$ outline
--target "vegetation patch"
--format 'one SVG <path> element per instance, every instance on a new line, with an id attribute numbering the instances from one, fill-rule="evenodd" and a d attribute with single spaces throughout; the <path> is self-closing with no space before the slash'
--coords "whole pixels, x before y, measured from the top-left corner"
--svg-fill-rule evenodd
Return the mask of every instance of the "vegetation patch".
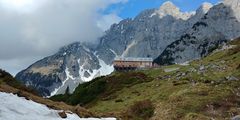
<path id="1" fill-rule="evenodd" d="M 0 69 L 0 84 L 4 84 L 3 83 L 15 88 L 31 93 L 38 96 L 39 95 L 37 91 L 34 89 L 30 87 L 27 87 L 19 81 L 18 81 L 9 73 L 5 71 Z"/>
<path id="2" fill-rule="evenodd" d="M 135 103 L 127 110 L 126 117 L 125 119 L 130 119 L 128 120 L 132 119 L 147 120 L 151 118 L 153 116 L 154 112 L 154 108 L 153 103 L 149 100 L 142 100 L 144 101 L 139 101 Z"/>
<path id="3" fill-rule="evenodd" d="M 152 80 L 153 79 L 147 76 L 143 73 L 139 72 L 129 72 L 127 73 L 115 73 L 115 75 L 114 76 L 100 77 L 93 80 L 87 83 L 80 84 L 75 90 L 73 94 L 66 95 L 66 94 L 61 95 L 57 95 L 50 98 L 52 100 L 56 101 L 60 101 L 65 102 L 71 105 L 75 105 L 79 104 L 81 105 L 85 105 L 97 99 L 102 100 L 108 100 L 116 98 L 118 96 L 112 95 L 118 91 L 122 90 L 122 89 L 127 87 L 127 88 L 140 83 L 148 82 Z M 117 100 L 117 102 L 122 102 L 118 100 Z"/>
<path id="4" fill-rule="evenodd" d="M 237 68 L 237 70 L 240 70 L 240 63 Z"/>
<path id="5" fill-rule="evenodd" d="M 240 52 L 239 48 L 240 44 L 240 40 L 236 41 L 231 41 L 229 45 L 235 45 L 235 47 L 221 51 L 218 51 L 202 59 L 192 61 L 186 66 L 178 65 L 162 66 L 159 68 L 130 72 L 115 72 L 109 76 L 98 78 L 90 82 L 79 85 L 76 91 L 68 97 L 68 96 L 61 98 L 68 102 L 70 98 L 74 101 L 76 100 L 75 104 L 82 104 L 90 110 L 98 113 L 109 114 L 125 120 L 146 120 L 150 118 L 157 120 L 165 119 L 168 120 L 189 120 L 228 119 L 240 114 L 239 110 L 240 106 L 240 93 L 239 89 L 240 83 Z M 95 98 L 87 99 L 89 94 L 93 94 Z M 170 72 L 165 69 L 180 68 Z M 105 86 L 102 90 L 100 86 Z M 94 90 L 95 87 L 100 89 Z"/>

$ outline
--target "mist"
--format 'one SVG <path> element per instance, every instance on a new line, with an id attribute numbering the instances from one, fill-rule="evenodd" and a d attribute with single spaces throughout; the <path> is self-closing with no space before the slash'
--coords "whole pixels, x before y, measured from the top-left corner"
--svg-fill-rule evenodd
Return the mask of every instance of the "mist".
<path id="1" fill-rule="evenodd" d="M 89 42 L 94 43 L 98 42 L 98 38 L 102 36 L 105 30 L 109 28 L 111 24 L 119 22 L 122 19 L 114 12 L 106 14 L 104 12 L 110 5 L 115 4 L 124 4 L 128 0 L 42 0 L 41 2 L 34 0 L 29 0 L 25 3 L 9 3 L 3 2 L 7 0 L 0 0 L 0 60 L 0 68 L 4 69 L 14 74 L 19 71 L 25 68 L 37 60 L 55 53 L 59 48 L 63 46 L 77 41 L 84 42 Z M 27 0 L 21 0 L 26 2 Z"/>

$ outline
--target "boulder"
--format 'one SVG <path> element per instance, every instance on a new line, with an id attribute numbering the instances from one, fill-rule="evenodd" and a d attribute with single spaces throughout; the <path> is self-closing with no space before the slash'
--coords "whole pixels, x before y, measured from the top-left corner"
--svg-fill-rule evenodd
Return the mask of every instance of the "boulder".
<path id="1" fill-rule="evenodd" d="M 231 120 L 240 120 L 240 115 L 236 115 L 238 116 L 233 117 Z"/>
<path id="2" fill-rule="evenodd" d="M 225 80 L 232 81 L 238 81 L 239 79 L 233 76 L 229 76 L 225 77 L 227 79 Z"/>
<path id="3" fill-rule="evenodd" d="M 66 115 L 65 111 L 61 112 L 59 112 L 58 115 L 62 118 L 67 118 L 67 113 Z"/>

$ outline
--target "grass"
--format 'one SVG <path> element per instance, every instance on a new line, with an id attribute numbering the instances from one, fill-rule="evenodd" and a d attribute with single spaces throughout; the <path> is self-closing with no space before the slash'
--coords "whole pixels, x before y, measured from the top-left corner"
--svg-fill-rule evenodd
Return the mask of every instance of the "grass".
<path id="1" fill-rule="evenodd" d="M 79 85 L 76 89 L 73 94 L 68 96 L 64 95 L 57 95 L 50 98 L 52 100 L 58 101 L 62 101 L 67 103 L 71 105 L 76 105 L 78 104 L 86 106 L 88 103 L 92 102 L 97 99 L 105 101 L 115 99 L 117 96 L 117 92 L 125 88 L 128 88 L 137 84 L 151 81 L 153 79 L 143 74 L 145 73 L 135 72 L 131 72 L 127 73 L 115 73 L 115 75 L 114 76 L 110 76 L 97 78 L 94 80 L 90 82 Z"/>
<path id="2" fill-rule="evenodd" d="M 138 101 L 136 102 L 132 105 L 130 107 L 125 113 L 124 119 L 133 119 L 144 120 L 149 119 L 153 116 L 154 112 L 154 108 L 155 109 L 151 101 L 149 100 L 145 100 L 141 101 Z"/>

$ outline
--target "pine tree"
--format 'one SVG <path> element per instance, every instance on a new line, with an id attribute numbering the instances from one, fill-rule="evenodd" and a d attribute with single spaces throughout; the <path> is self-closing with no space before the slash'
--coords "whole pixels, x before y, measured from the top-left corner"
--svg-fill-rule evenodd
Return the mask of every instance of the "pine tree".
<path id="1" fill-rule="evenodd" d="M 66 89 L 65 94 L 66 95 L 70 95 L 69 85 Z"/>

